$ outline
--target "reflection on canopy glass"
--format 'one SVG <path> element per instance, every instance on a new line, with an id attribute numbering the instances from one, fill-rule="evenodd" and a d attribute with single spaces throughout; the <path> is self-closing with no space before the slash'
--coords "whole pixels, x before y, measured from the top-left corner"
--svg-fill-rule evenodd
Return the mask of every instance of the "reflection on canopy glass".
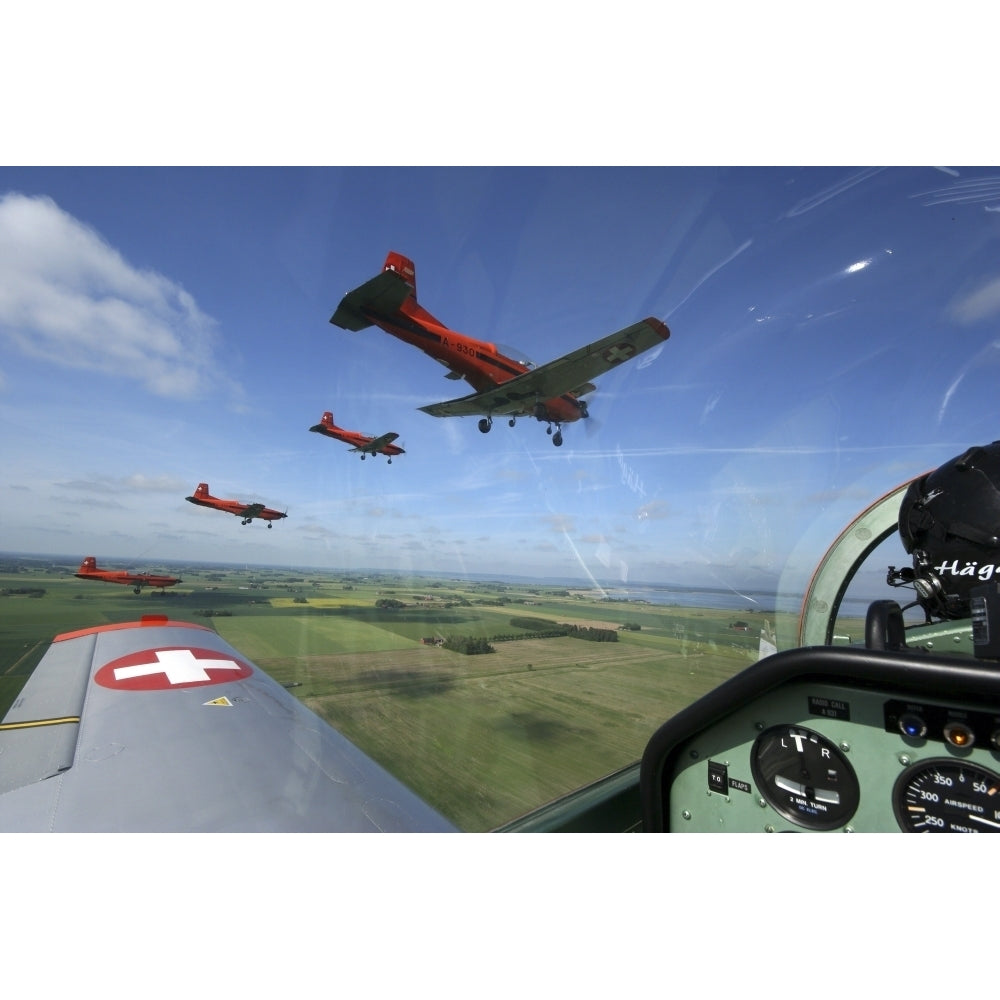
<path id="1" fill-rule="evenodd" d="M 893 531 L 871 550 L 859 543 L 845 587 L 817 597 L 817 569 L 839 534 L 882 496 L 998 435 L 996 415 L 1000 302 L 1000 173 L 982 168 L 4 169 L 0 172 L 0 335 L 3 339 L 4 535 L 0 710 L 13 705 L 54 635 L 161 614 L 210 629 L 455 828 L 493 830 L 606 776 L 633 770 L 658 725 L 771 653 L 811 643 L 802 630 L 818 626 L 821 643 L 862 644 L 872 601 L 912 602 L 886 576 L 913 561 Z M 87 556 L 97 568 L 177 580 L 138 590 L 75 577 Z M 913 605 L 906 622 L 926 624 L 923 607 Z"/>

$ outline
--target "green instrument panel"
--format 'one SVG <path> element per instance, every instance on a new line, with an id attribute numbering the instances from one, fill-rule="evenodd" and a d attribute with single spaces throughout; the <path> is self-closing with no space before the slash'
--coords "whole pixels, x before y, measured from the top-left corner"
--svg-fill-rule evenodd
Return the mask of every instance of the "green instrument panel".
<path id="1" fill-rule="evenodd" d="M 761 695 L 679 745 L 663 775 L 665 825 L 672 832 L 1000 832 L 1000 716 L 971 703 L 901 698 L 898 692 L 849 687 L 823 681 L 800 680 Z"/>

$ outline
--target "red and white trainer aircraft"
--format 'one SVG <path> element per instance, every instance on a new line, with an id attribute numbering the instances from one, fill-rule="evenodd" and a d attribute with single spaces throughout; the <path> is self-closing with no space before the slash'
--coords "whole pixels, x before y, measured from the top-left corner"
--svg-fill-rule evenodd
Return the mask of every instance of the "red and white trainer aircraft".
<path id="1" fill-rule="evenodd" d="M 494 415 L 507 415 L 512 427 L 518 416 L 529 416 L 547 424 L 555 446 L 563 444 L 561 424 L 588 417 L 588 405 L 581 397 L 596 390 L 589 380 L 668 340 L 671 332 L 661 320 L 651 317 L 539 367 L 504 354 L 495 345 L 449 329 L 418 304 L 414 263 L 400 253 L 389 252 L 381 273 L 345 295 L 329 322 L 349 331 L 360 331 L 374 324 L 391 335 L 418 348 L 449 369 L 448 379 L 465 379 L 475 390 L 474 394 L 419 408 L 434 416 L 482 415 L 478 425 L 483 434 L 490 431 Z"/>
<path id="2" fill-rule="evenodd" d="M 393 456 L 404 454 L 404 449 L 391 443 L 400 436 L 394 432 L 389 432 L 376 437 L 369 436 L 357 431 L 347 430 L 336 425 L 331 411 L 325 411 L 319 424 L 312 426 L 309 430 L 352 445 L 351 452 L 359 453 L 363 461 L 367 455 L 384 454 L 388 456 L 387 464 L 391 464 Z"/>
<path id="3" fill-rule="evenodd" d="M 143 586 L 163 589 L 183 581 L 179 578 L 169 577 L 171 576 L 140 573 L 133 573 L 123 570 L 108 570 L 99 568 L 96 563 L 96 557 L 90 556 L 84 558 L 78 571 L 74 574 L 77 578 L 132 586 L 135 594 L 140 594 Z"/>
<path id="4" fill-rule="evenodd" d="M 257 518 L 267 521 L 267 527 L 271 529 L 273 520 L 281 519 L 287 517 L 286 513 L 268 508 L 262 503 L 245 503 L 238 500 L 217 498 L 211 495 L 207 483 L 199 483 L 193 496 L 188 496 L 186 500 L 195 504 L 230 513 L 242 518 L 242 525 L 248 525 L 252 519 Z"/>

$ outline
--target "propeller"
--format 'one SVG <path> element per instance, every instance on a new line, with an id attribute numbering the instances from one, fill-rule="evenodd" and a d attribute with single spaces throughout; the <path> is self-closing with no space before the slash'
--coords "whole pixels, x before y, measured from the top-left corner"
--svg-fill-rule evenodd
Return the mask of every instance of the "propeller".
<path id="1" fill-rule="evenodd" d="M 600 433 L 603 423 L 590 415 L 588 410 L 588 415 L 583 419 L 586 435 L 589 439 L 596 434 Z"/>

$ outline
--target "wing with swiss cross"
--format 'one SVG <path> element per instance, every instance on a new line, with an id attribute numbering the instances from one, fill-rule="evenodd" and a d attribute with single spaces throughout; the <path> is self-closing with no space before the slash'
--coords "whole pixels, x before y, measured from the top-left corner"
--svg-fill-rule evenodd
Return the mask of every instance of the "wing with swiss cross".
<path id="1" fill-rule="evenodd" d="M 453 826 L 209 628 L 149 615 L 140 622 L 102 626 L 56 637 L 0 725 L 0 831 L 122 831 L 126 832 L 237 831 L 450 831 Z"/>

